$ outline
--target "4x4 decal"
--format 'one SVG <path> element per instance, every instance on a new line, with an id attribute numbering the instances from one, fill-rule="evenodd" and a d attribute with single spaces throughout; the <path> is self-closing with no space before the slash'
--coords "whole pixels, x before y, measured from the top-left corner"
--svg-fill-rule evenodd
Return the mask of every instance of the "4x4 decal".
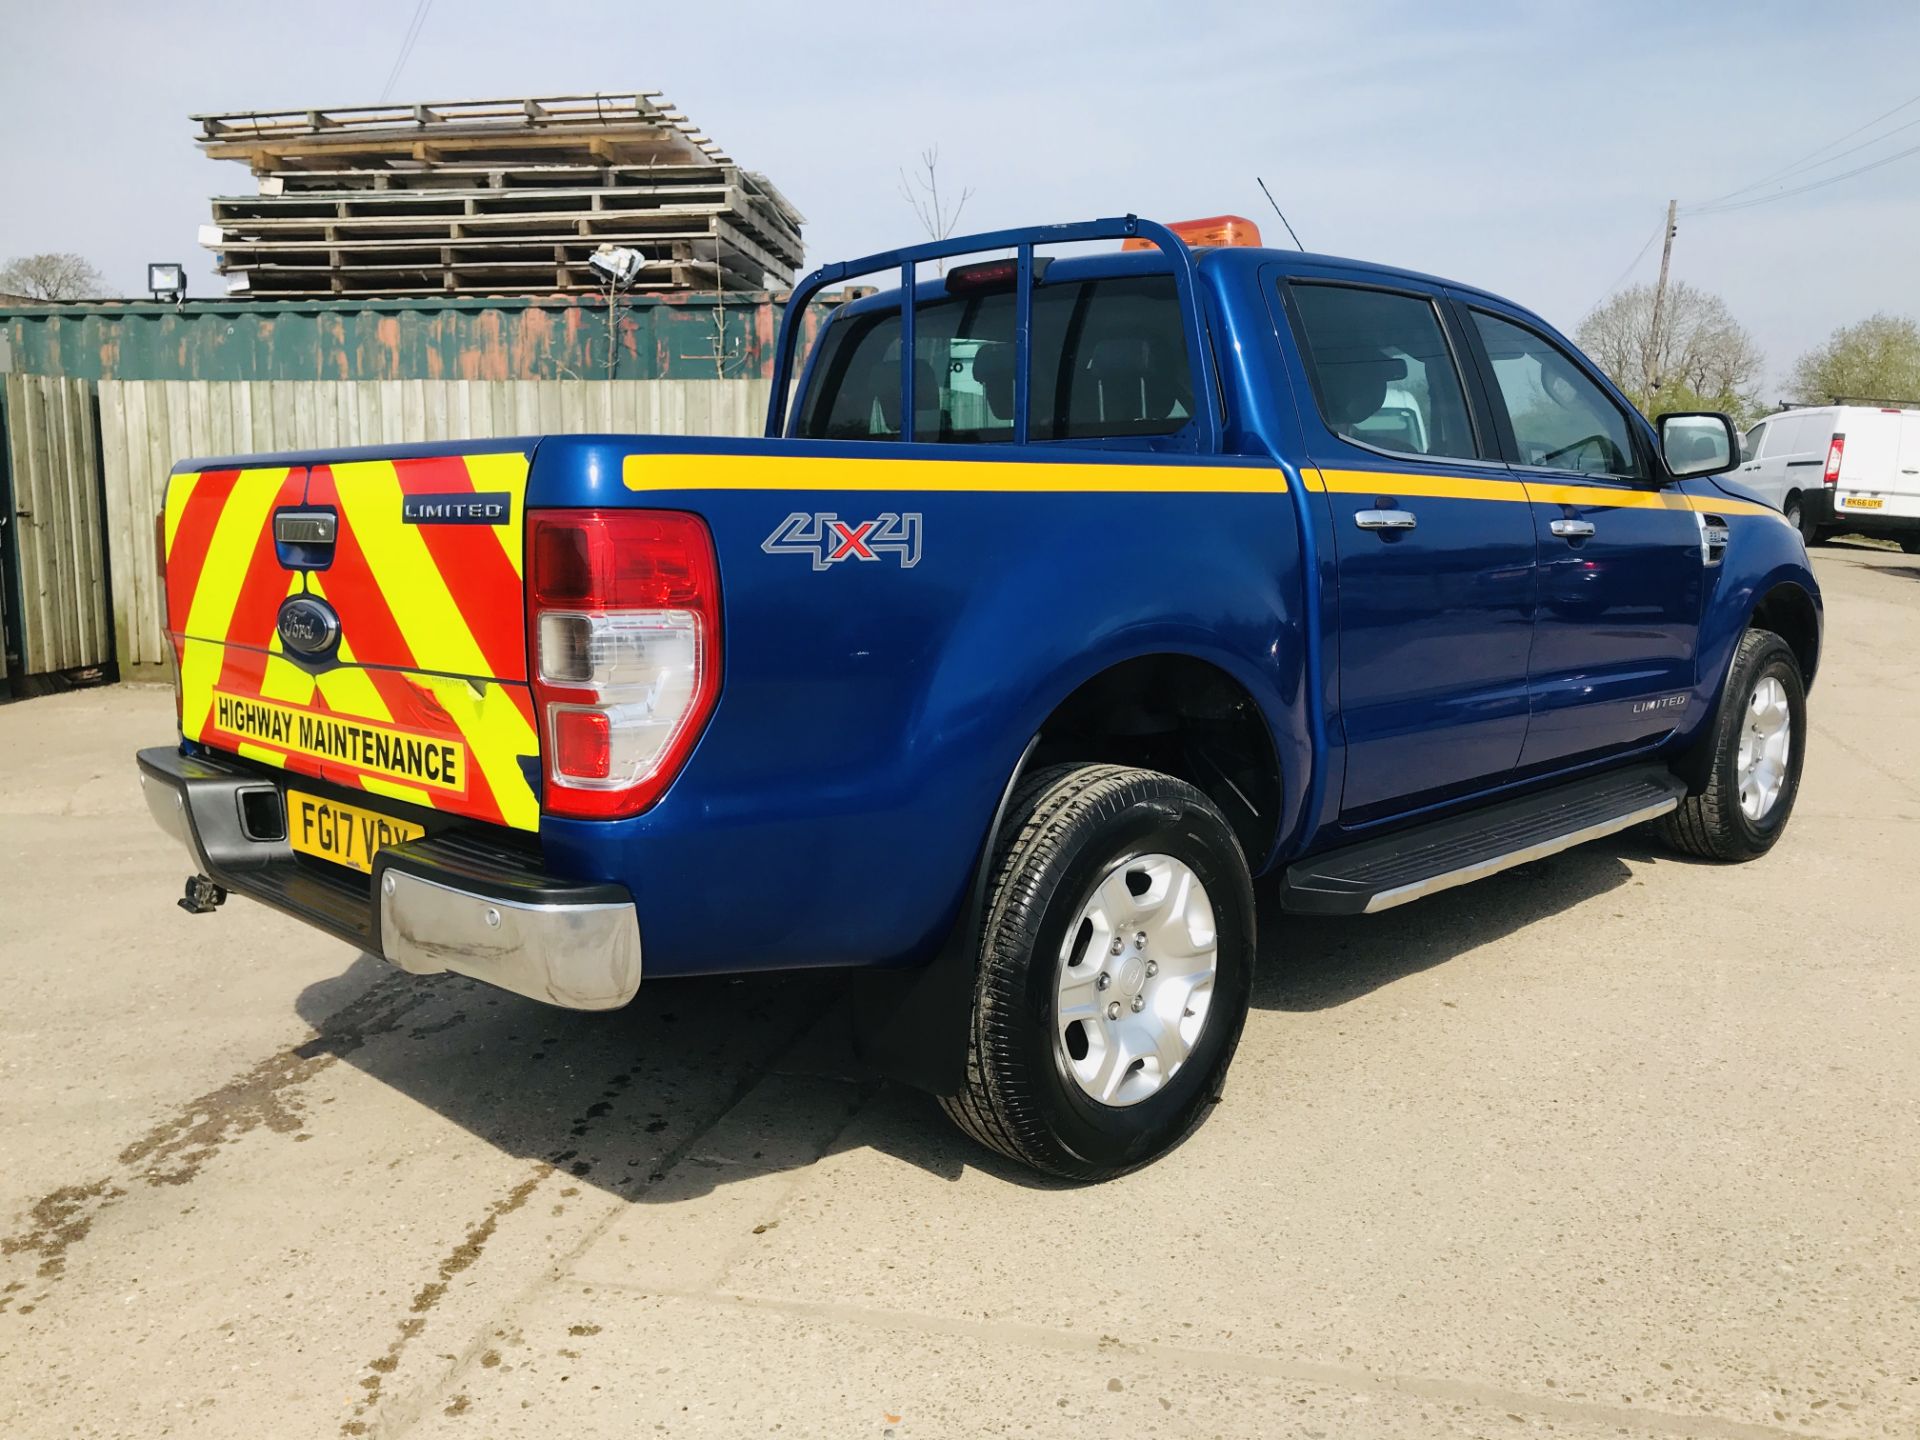
<path id="1" fill-rule="evenodd" d="M 919 512 L 900 513 L 886 512 L 873 519 L 854 522 L 842 521 L 834 512 L 797 512 L 788 515 L 760 547 L 767 554 L 808 554 L 814 571 L 823 571 L 844 560 L 877 561 L 884 555 L 895 555 L 903 569 L 915 567 L 921 556 L 922 516 Z"/>

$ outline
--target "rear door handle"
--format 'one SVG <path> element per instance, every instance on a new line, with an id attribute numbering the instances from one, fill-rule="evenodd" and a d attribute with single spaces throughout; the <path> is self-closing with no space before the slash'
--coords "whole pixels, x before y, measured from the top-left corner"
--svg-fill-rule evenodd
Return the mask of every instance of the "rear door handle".
<path id="1" fill-rule="evenodd" d="M 1415 528 L 1417 523 L 1415 515 L 1411 512 L 1398 509 L 1371 509 L 1355 512 L 1354 521 L 1359 528 L 1373 530 L 1409 530 Z"/>
<path id="2" fill-rule="evenodd" d="M 1551 522 L 1550 527 L 1551 533 L 1562 538 L 1573 539 L 1591 537 L 1596 533 L 1594 523 L 1585 520 L 1571 519 L 1559 519 Z"/>

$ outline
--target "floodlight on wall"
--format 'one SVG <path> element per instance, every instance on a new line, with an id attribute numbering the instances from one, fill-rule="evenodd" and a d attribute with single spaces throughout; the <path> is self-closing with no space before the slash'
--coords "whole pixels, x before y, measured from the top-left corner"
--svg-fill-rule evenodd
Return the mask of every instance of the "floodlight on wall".
<path id="1" fill-rule="evenodd" d="M 180 303 L 185 298 L 187 283 L 184 266 L 177 263 L 148 263 L 147 270 L 149 291 L 155 301 L 163 303 Z"/>

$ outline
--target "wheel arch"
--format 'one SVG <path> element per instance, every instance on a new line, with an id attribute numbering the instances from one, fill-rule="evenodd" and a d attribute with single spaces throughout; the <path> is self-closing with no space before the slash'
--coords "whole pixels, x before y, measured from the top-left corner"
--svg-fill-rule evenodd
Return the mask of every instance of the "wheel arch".
<path id="1" fill-rule="evenodd" d="M 986 883 L 1000 830 L 1022 779 L 1049 764 L 1110 762 L 1158 770 L 1194 785 L 1221 809 L 1242 848 L 1250 871 L 1257 875 L 1278 843 L 1285 795 L 1277 741 L 1270 721 L 1247 682 L 1220 664 L 1189 652 L 1163 648 L 1114 659 L 1055 687 L 1055 698 L 1006 772 L 999 800 L 970 872 L 966 895 L 955 923 L 930 961 L 919 969 L 863 970 L 854 972 L 854 1045 L 864 1060 L 881 1074 L 937 1096 L 954 1096 L 964 1084 L 969 1008 L 986 908 Z"/>
<path id="2" fill-rule="evenodd" d="M 1790 581 L 1781 581 L 1765 591 L 1755 603 L 1748 620 L 1749 627 L 1764 629 L 1780 635 L 1793 651 L 1801 670 L 1803 681 L 1810 689 L 1820 657 L 1821 631 L 1818 609 L 1812 597 L 1803 587 Z"/>
<path id="3" fill-rule="evenodd" d="M 1222 666 L 1190 653 L 1162 650 L 1113 662 L 1081 681 L 1054 705 L 1037 729 L 1028 768 L 1067 762 L 1120 764 L 1166 773 L 1193 785 L 1209 797 L 1227 819 L 1253 872 L 1260 872 L 1277 843 L 1286 795 L 1279 753 L 1269 719 L 1247 685 Z"/>

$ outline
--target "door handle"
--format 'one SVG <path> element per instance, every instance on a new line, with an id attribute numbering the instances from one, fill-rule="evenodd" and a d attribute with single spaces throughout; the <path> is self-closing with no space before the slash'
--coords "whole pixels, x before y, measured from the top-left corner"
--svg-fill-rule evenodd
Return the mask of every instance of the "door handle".
<path id="1" fill-rule="evenodd" d="M 1371 530 L 1410 530 L 1416 527 L 1416 516 L 1411 512 L 1398 509 L 1369 509 L 1356 512 L 1354 518 L 1356 524 L 1359 528 Z"/>
<path id="2" fill-rule="evenodd" d="M 1590 521 L 1574 519 L 1559 519 L 1551 522 L 1550 527 L 1551 533 L 1561 538 L 1574 539 L 1590 537 L 1595 534 L 1595 525 Z"/>

